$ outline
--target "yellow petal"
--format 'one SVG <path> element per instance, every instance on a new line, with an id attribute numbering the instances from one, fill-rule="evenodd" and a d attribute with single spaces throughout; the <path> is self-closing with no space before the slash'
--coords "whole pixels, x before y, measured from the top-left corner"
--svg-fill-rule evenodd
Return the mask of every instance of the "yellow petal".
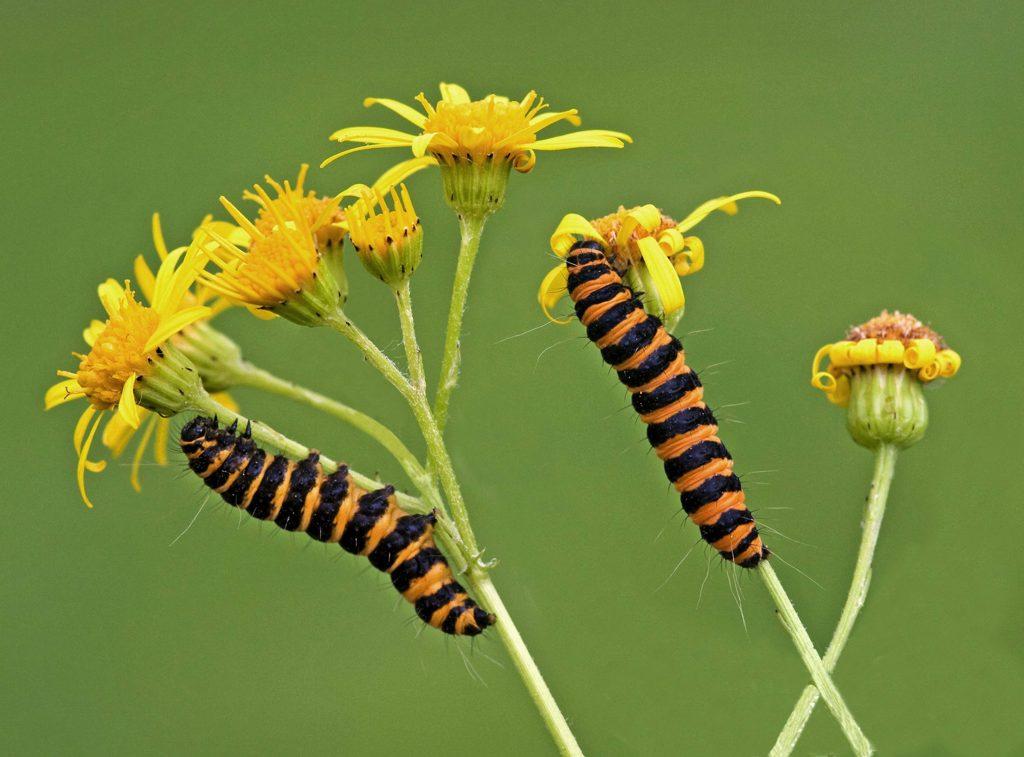
<path id="1" fill-rule="evenodd" d="M 544 113 L 545 114 L 534 116 L 530 121 L 530 127 L 535 133 L 561 120 L 567 120 L 574 126 L 579 126 L 581 122 L 576 109 L 571 109 L 567 111 Z"/>
<path id="2" fill-rule="evenodd" d="M 650 236 L 638 240 L 638 246 L 647 269 L 655 286 L 665 314 L 669 315 L 683 307 L 685 302 L 682 286 L 673 266 L 656 240 Z"/>
<path id="3" fill-rule="evenodd" d="M 415 136 L 408 133 L 389 128 L 365 126 L 367 127 L 349 127 L 338 130 L 329 136 L 330 140 L 340 142 L 352 142 L 369 144 L 410 145 Z"/>
<path id="4" fill-rule="evenodd" d="M 714 211 L 720 209 L 731 215 L 738 211 L 735 204 L 738 200 L 752 198 L 759 198 L 771 200 L 776 204 L 781 204 L 781 200 L 776 196 L 770 193 L 762 191 L 749 191 L 733 195 L 712 199 L 702 204 L 692 212 L 675 227 L 680 231 L 684 233 L 695 226 Z"/>
<path id="5" fill-rule="evenodd" d="M 675 269 L 679 276 L 692 275 L 703 268 L 705 257 L 703 242 L 697 237 L 692 236 L 684 238 L 684 248 L 681 253 L 672 258 Z"/>
<path id="6" fill-rule="evenodd" d="M 347 149 L 332 155 L 322 161 L 319 167 L 324 168 L 342 158 L 355 153 L 369 150 L 384 149 L 405 146 L 395 143 L 381 143 L 379 144 L 369 144 Z M 411 145 L 411 138 L 409 143 Z"/>
<path id="7" fill-rule="evenodd" d="M 168 461 L 167 450 L 170 425 L 170 419 L 160 417 L 157 421 L 157 436 L 154 450 L 156 462 L 160 465 L 167 465 Z"/>
<path id="8" fill-rule="evenodd" d="M 531 149 L 542 151 L 562 150 L 595 147 L 621 148 L 626 143 L 632 143 L 632 139 L 629 135 L 619 132 L 600 130 L 584 130 L 540 140 L 529 145 Z"/>
<path id="9" fill-rule="evenodd" d="M 430 156 L 413 157 L 399 163 L 385 171 L 373 184 L 373 189 L 384 192 L 399 184 L 413 174 L 427 167 L 437 165 L 436 159 Z"/>
<path id="10" fill-rule="evenodd" d="M 538 301 L 546 317 L 554 323 L 565 324 L 572 320 L 571 318 L 559 319 L 552 315 L 551 310 L 563 296 L 567 296 L 567 284 L 568 272 L 565 265 L 558 265 L 546 274 L 538 291 Z"/>
<path id="11" fill-rule="evenodd" d="M 96 408 L 90 404 L 83 412 L 79 418 L 73 433 L 73 445 L 77 454 L 81 455 L 82 443 L 87 428 L 94 415 L 98 412 Z"/>
<path id="12" fill-rule="evenodd" d="M 366 97 L 363 102 L 364 107 L 369 107 L 375 104 L 381 105 L 391 110 L 412 123 L 416 126 L 422 129 L 425 125 L 426 121 L 426 116 L 418 111 L 407 105 L 392 99 Z"/>
<path id="13" fill-rule="evenodd" d="M 152 303 L 155 291 L 155 277 L 151 269 L 142 255 L 138 255 L 135 259 L 134 264 L 134 273 L 136 282 L 140 290 L 147 302 Z"/>
<path id="14" fill-rule="evenodd" d="M 601 235 L 586 218 L 578 214 L 571 213 L 564 216 L 550 239 L 551 250 L 561 257 L 565 256 L 578 237 L 588 240 L 599 241 L 607 248 L 608 244 Z"/>
<path id="15" fill-rule="evenodd" d="M 468 93 L 462 86 L 455 84 L 442 82 L 439 87 L 443 101 L 448 103 L 457 104 L 462 104 L 472 102 Z"/>
<path id="16" fill-rule="evenodd" d="M 138 429 L 141 421 L 140 409 L 136 401 L 134 393 L 134 388 L 138 377 L 137 373 L 134 372 L 129 375 L 122 388 L 120 399 L 118 405 L 118 415 L 130 426 L 134 429 Z"/>
<path id="17" fill-rule="evenodd" d="M 113 413 L 104 428 L 101 440 L 103 445 L 110 450 L 112 457 L 116 458 L 120 456 L 135 433 L 135 429 L 130 426 L 118 413 Z M 140 415 L 144 417 L 150 413 L 142 408 Z"/>
<path id="18" fill-rule="evenodd" d="M 146 426 L 135 452 L 131 466 L 130 479 L 130 483 L 136 492 L 141 492 L 141 486 L 139 478 L 139 470 L 143 456 L 153 432 L 161 418 L 155 415 Z"/>
<path id="19" fill-rule="evenodd" d="M 82 499 L 89 508 L 93 506 L 86 493 L 84 476 L 86 469 L 96 472 L 102 471 L 105 467 L 105 462 L 91 463 L 88 459 L 88 453 L 103 416 L 96 418 L 83 445 L 76 443 L 79 455 L 77 464 L 76 477 Z M 92 414 L 88 412 L 95 409 L 91 407 L 83 414 L 82 419 L 92 418 Z"/>
<path id="20" fill-rule="evenodd" d="M 617 247 L 624 249 L 628 246 L 632 233 L 639 227 L 648 232 L 652 232 L 661 224 L 661 212 L 656 206 L 649 204 L 637 208 L 627 213 L 616 236 Z"/>
<path id="21" fill-rule="evenodd" d="M 233 412 L 237 413 L 240 409 L 238 404 L 228 392 L 216 392 L 211 394 L 211 397 L 219 404 Z"/>
<path id="22" fill-rule="evenodd" d="M 153 213 L 151 221 L 151 229 L 154 247 L 156 250 L 161 261 L 168 256 L 168 252 L 161 226 L 160 217 L 159 213 Z"/>
<path id="23" fill-rule="evenodd" d="M 436 132 L 426 132 L 415 137 L 411 145 L 414 156 L 419 157 L 423 157 L 433 140 L 440 135 Z"/>
<path id="24" fill-rule="evenodd" d="M 166 319 L 162 319 L 159 325 L 147 342 L 144 351 L 149 352 L 154 350 L 171 336 L 180 331 L 190 324 L 207 317 L 211 315 L 211 308 L 204 306 L 195 306 L 178 311 Z"/>
<path id="25" fill-rule="evenodd" d="M 55 384 L 48 388 L 44 396 L 44 409 L 47 410 L 78 398 L 83 395 L 83 390 L 76 379 L 66 379 Z"/>
<path id="26" fill-rule="evenodd" d="M 99 336 L 106 327 L 108 322 L 106 322 L 93 319 L 88 327 L 83 330 L 83 339 L 91 348 Z"/>
<path id="27" fill-rule="evenodd" d="M 119 313 L 125 298 L 125 292 L 123 286 L 113 279 L 108 279 L 98 286 L 98 294 L 101 302 L 107 314 L 112 317 Z"/>

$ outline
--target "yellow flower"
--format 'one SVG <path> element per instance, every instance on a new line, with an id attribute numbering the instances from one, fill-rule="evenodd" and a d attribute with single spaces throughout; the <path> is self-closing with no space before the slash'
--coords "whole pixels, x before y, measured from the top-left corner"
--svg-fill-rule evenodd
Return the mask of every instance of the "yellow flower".
<path id="1" fill-rule="evenodd" d="M 120 457 L 137 433 L 141 432 L 141 438 L 133 456 L 130 478 L 131 484 L 136 491 L 142 490 L 139 475 L 144 454 L 155 433 L 154 456 L 158 465 L 167 465 L 167 441 L 169 437 L 170 419 L 139 407 L 140 428 L 131 427 L 119 414 L 113 414 L 102 431 L 101 441 L 115 459 Z M 195 361 L 197 350 L 211 340 L 209 327 L 204 327 L 208 318 L 190 324 L 169 338 L 170 342 Z M 204 227 L 213 228 L 243 245 L 248 245 L 248 236 L 239 228 L 227 222 L 212 220 L 212 215 L 206 215 L 192 234 L 193 241 L 202 243 L 204 248 L 217 244 L 202 232 Z M 183 305 L 209 305 L 211 318 L 231 305 L 229 300 L 221 298 L 205 287 L 195 286 L 184 294 Z M 143 255 L 138 255 L 134 262 L 135 281 L 145 301 L 151 305 L 154 301 L 156 276 Z M 154 247 L 161 264 L 171 254 L 167 247 L 158 212 L 152 215 L 152 234 Z M 218 368 L 225 363 L 233 343 L 224 338 L 218 342 Z M 237 403 L 225 392 L 213 392 L 213 398 L 229 408 L 237 410 Z M 201 366 L 197 364 L 206 387 L 210 388 Z M 95 322 L 94 328 L 103 326 L 100 322 Z M 199 350 L 200 356 L 208 350 Z"/>
<path id="2" fill-rule="evenodd" d="M 863 370 L 875 366 L 891 366 L 900 370 L 906 369 L 926 384 L 938 378 L 950 378 L 958 372 L 962 361 L 958 353 L 947 347 L 941 336 L 912 315 L 884 310 L 880 315 L 848 331 L 845 340 L 825 345 L 816 352 L 812 365 L 811 385 L 825 393 L 832 403 L 845 407 L 849 403 L 851 391 L 851 379 Z M 822 368 L 826 358 L 829 364 Z"/>
<path id="3" fill-rule="evenodd" d="M 396 166 L 395 171 L 402 172 L 414 167 L 440 164 L 445 182 L 446 200 L 458 209 L 489 212 L 501 204 L 510 166 L 523 173 L 533 169 L 537 152 L 593 147 L 621 148 L 633 139 L 619 131 L 585 130 L 543 139 L 537 139 L 538 132 L 562 120 L 578 127 L 580 122 L 576 109 L 545 113 L 546 103 L 532 90 L 518 101 L 492 93 L 480 100 L 472 100 L 466 90 L 457 85 L 441 83 L 441 99 L 433 104 L 421 92 L 416 98 L 424 112 L 394 100 L 382 98 L 365 98 L 364 106 L 382 105 L 408 121 L 419 130 L 414 133 L 379 127 L 351 127 L 338 130 L 330 138 L 334 141 L 359 145 L 334 154 L 322 163 L 322 167 L 352 153 L 385 148 L 409 148 L 414 157 Z"/>
<path id="4" fill-rule="evenodd" d="M 84 477 L 86 469 L 97 473 L 105 468 L 105 462 L 87 459 L 93 440 L 106 412 L 110 410 L 116 420 L 114 427 L 104 430 L 110 447 L 122 450 L 130 437 L 123 427 L 131 427 L 133 434 L 147 419 L 142 450 L 154 429 L 154 422 L 146 418 L 146 407 L 173 415 L 178 409 L 176 392 L 186 393 L 198 379 L 182 374 L 178 361 L 169 359 L 165 349 L 171 337 L 189 325 L 209 316 L 211 308 L 187 301 L 188 292 L 202 263 L 198 245 L 169 254 L 163 261 L 153 281 L 151 305 L 138 302 L 129 280 L 122 285 L 110 278 L 99 286 L 99 297 L 107 315 L 107 321 L 93 320 L 83 335 L 91 350 L 85 355 L 75 354 L 79 361 L 77 372 L 57 371 L 65 379 L 46 391 L 44 406 L 48 409 L 74 399 L 85 398 L 89 403 L 76 425 L 73 439 L 78 458 L 77 475 L 80 492 L 87 505 L 93 506 L 86 495 Z M 139 405 L 142 397 L 145 407 Z"/>
<path id="5" fill-rule="evenodd" d="M 305 191 L 304 184 L 308 172 L 309 164 L 302 164 L 293 187 L 286 181 L 283 188 L 267 176 L 267 182 L 277 190 L 279 197 L 271 199 L 264 193 L 254 193 L 247 190 L 242 194 L 246 198 L 260 205 L 258 215 L 252 224 L 263 236 L 271 236 L 278 223 L 278 217 L 288 217 L 289 213 L 296 211 L 304 218 L 307 226 L 313 231 L 319 248 L 340 244 L 345 232 L 337 226 L 343 219 L 336 200 L 330 197 L 318 196 L 313 190 Z"/>
<path id="6" fill-rule="evenodd" d="M 393 188 L 390 192 L 392 207 L 388 207 L 386 194 L 378 190 L 363 188 L 362 199 L 344 210 L 345 220 L 343 225 L 348 231 L 351 240 L 360 259 L 369 272 L 391 286 L 398 286 L 414 272 L 422 257 L 422 227 L 405 184 L 400 187 L 400 194 Z"/>
<path id="7" fill-rule="evenodd" d="M 650 288 L 657 297 L 659 315 L 669 315 L 684 308 L 685 300 L 680 278 L 700 270 L 704 263 L 704 246 L 700 239 L 687 233 L 709 215 L 718 209 L 732 216 L 738 212 L 737 201 L 749 198 L 762 198 L 781 204 L 775 195 L 761 191 L 750 191 L 706 201 L 678 223 L 652 204 L 630 208 L 621 207 L 614 213 L 589 221 L 579 214 L 571 213 L 564 216 L 551 238 L 551 250 L 563 258 L 575 242 L 582 239 L 596 241 L 602 245 L 611 265 L 622 275 L 631 269 L 637 270 L 646 288 Z M 550 311 L 566 293 L 567 270 L 563 264 L 554 268 L 544 277 L 538 293 L 538 299 L 548 319 L 558 321 Z"/>
<path id="8" fill-rule="evenodd" d="M 332 265 L 324 265 L 325 259 L 342 236 L 335 226 L 341 219 L 338 208 L 341 197 L 318 199 L 311 193 L 303 194 L 301 185 L 305 172 L 301 170 L 296 188 L 286 181 L 283 185 L 266 176 L 266 181 L 277 194 L 273 199 L 261 185 L 254 185 L 255 192 L 245 195 L 259 202 L 260 209 L 255 221 L 251 220 L 225 197 L 221 196 L 221 202 L 249 239 L 247 246 L 236 243 L 219 231 L 207 226 L 202 229 L 218 244 L 205 252 L 219 268 L 218 272 L 202 271 L 200 281 L 215 292 L 253 310 L 270 311 L 309 325 L 314 312 L 320 315 L 337 307 L 344 298 L 344 280 L 337 281 L 335 276 L 343 276 L 340 266 L 340 255 L 330 255 Z"/>

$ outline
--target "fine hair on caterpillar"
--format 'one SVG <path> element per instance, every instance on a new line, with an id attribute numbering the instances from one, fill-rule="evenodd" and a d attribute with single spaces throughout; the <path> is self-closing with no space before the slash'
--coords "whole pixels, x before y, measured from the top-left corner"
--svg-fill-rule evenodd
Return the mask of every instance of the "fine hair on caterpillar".
<path id="1" fill-rule="evenodd" d="M 229 504 L 260 520 L 271 520 L 285 531 L 302 531 L 316 541 L 337 543 L 347 552 L 368 557 L 371 566 L 389 575 L 394 588 L 413 606 L 421 621 L 450 635 L 475 636 L 494 623 L 495 617 L 478 606 L 455 580 L 449 565 L 433 540 L 434 514 L 408 514 L 398 506 L 392 485 L 368 492 L 355 483 L 345 465 L 326 475 L 315 450 L 301 462 L 266 452 L 252 440 L 249 426 L 239 435 L 236 422 L 221 430 L 215 418 L 197 416 L 182 428 L 179 441 L 190 469 Z"/>
<path id="2" fill-rule="evenodd" d="M 568 291 L 577 317 L 587 329 L 587 336 L 600 350 L 603 360 L 615 370 L 620 381 L 629 389 L 632 407 L 647 427 L 647 440 L 663 463 L 665 474 L 679 493 L 683 510 L 699 528 L 702 538 L 718 551 L 722 558 L 745 568 L 752 568 L 772 554 L 762 541 L 727 449 L 718 436 L 718 421 L 703 400 L 703 387 L 696 373 L 687 366 L 682 344 L 667 332 L 659 319 L 647 313 L 637 295 L 627 286 L 609 263 L 601 244 L 595 241 L 575 242 L 565 259 Z"/>

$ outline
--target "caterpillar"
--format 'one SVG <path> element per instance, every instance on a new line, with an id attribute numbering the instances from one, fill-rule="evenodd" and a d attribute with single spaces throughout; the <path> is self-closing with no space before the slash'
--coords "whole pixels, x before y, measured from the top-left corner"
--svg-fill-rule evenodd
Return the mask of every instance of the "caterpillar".
<path id="1" fill-rule="evenodd" d="M 436 548 L 432 535 L 436 518 L 435 514 L 408 514 L 397 506 L 392 485 L 369 492 L 356 485 L 344 464 L 327 476 L 314 450 L 302 462 L 266 452 L 254 443 L 249 423 L 243 433 L 237 434 L 237 420 L 229 427 L 220 430 L 216 418 L 198 416 L 182 427 L 180 445 L 188 460 L 189 468 L 228 503 L 261 520 L 272 520 L 285 531 L 301 531 L 317 541 L 338 543 L 346 552 L 366 556 L 374 568 L 389 574 L 394 588 L 413 605 L 420 620 L 450 635 L 476 636 L 495 622 L 495 617 L 478 606 L 455 579 L 443 554 Z"/>
<path id="2" fill-rule="evenodd" d="M 771 554 L 761 539 L 753 516 L 746 505 L 740 481 L 733 471 L 733 459 L 717 434 L 717 421 L 703 400 L 703 387 L 695 372 L 687 366 L 681 342 L 667 332 L 658 318 L 647 313 L 642 304 L 609 263 L 600 242 L 588 240 L 574 243 L 566 258 L 568 292 L 589 339 L 599 348 L 604 361 L 615 369 L 619 379 L 630 391 L 632 406 L 647 426 L 647 438 L 664 466 L 665 474 L 679 493 L 683 509 L 700 530 L 701 537 L 725 559 L 745 568 L 752 568 Z"/>

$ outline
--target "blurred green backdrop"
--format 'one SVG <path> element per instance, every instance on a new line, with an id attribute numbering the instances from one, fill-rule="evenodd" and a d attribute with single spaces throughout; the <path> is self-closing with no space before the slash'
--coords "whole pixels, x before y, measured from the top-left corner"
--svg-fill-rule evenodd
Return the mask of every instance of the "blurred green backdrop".
<path id="1" fill-rule="evenodd" d="M 835 678 L 883 755 L 1020 754 L 1021 641 L 1020 424 L 1021 243 L 1022 69 L 1020 4 L 488 4 L 451 1 L 443 4 L 3 3 L 4 133 L 6 517 L 3 540 L 1 746 L 6 753 L 443 753 L 544 754 L 551 749 L 541 723 L 495 638 L 462 645 L 420 628 L 381 575 L 335 548 L 321 548 L 210 503 L 183 537 L 204 496 L 176 454 L 171 469 L 145 468 L 143 495 L 130 491 L 124 465 L 90 479 L 96 510 L 85 511 L 74 488 L 71 408 L 42 415 L 42 394 L 98 310 L 96 282 L 129 274 L 131 256 L 149 249 L 149 213 L 159 209 L 176 244 L 223 193 L 235 198 L 266 171 L 283 177 L 330 154 L 329 132 L 346 124 L 400 125 L 386 110 L 363 111 L 364 95 L 409 98 L 446 80 L 517 96 L 534 87 L 557 107 L 580 107 L 586 126 L 627 130 L 637 141 L 627 150 L 543 154 L 533 174 L 513 177 L 506 208 L 488 224 L 466 324 L 465 368 L 449 434 L 481 541 L 502 562 L 495 579 L 586 750 L 595 754 L 758 754 L 767 752 L 806 679 L 758 581 L 742 574 L 744 624 L 720 563 L 702 546 L 665 582 L 694 541 L 618 385 L 575 326 L 542 328 L 534 288 L 550 264 L 546 239 L 567 210 L 597 216 L 620 204 L 655 202 L 676 215 L 715 195 L 757 187 L 780 194 L 782 208 L 751 201 L 734 220 L 720 215 L 702 224 L 708 267 L 688 282 L 687 346 L 696 367 L 711 366 L 708 395 L 730 420 L 724 432 L 781 561 L 776 565 L 819 646 L 828 641 L 850 578 L 872 457 L 847 439 L 841 415 L 807 385 L 813 350 L 885 306 L 908 309 L 933 324 L 966 359 L 960 376 L 929 393 L 933 423 L 925 440 L 901 458 L 868 603 Z M 335 336 L 231 313 L 219 322 L 259 364 L 368 409 L 413 441 L 416 428 L 397 397 Z M 413 288 L 433 376 L 458 237 L 433 172 L 411 182 L 427 231 L 427 256 Z M 239 391 L 243 406 L 291 435 L 401 483 L 394 466 L 358 434 L 294 405 Z M 397 356 L 391 297 L 361 270 L 354 270 L 350 312 Z M 357 155 L 311 176 L 324 193 L 376 175 L 397 153 Z M 844 753 L 842 734 L 821 706 L 798 753 Z"/>

